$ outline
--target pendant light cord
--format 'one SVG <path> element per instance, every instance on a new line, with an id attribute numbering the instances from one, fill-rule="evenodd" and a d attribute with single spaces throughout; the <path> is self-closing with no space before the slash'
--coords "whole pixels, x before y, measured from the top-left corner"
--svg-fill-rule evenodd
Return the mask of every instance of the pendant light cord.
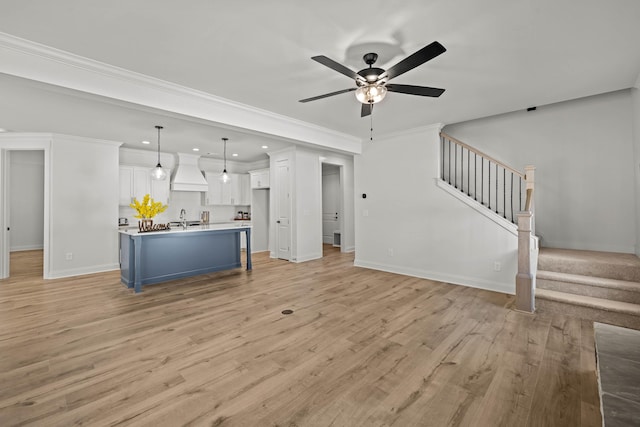
<path id="1" fill-rule="evenodd" d="M 157 150 L 158 156 L 158 162 L 157 167 L 160 166 L 161 166 L 160 159 L 160 132 L 162 128 L 163 130 L 163 126 L 158 125 L 154 126 L 157 128 L 158 134 L 158 146 Z"/>
<path id="2" fill-rule="evenodd" d="M 224 171 L 226 171 L 226 148 L 227 138 L 223 138 L 224 144 L 223 154 L 224 158 Z"/>

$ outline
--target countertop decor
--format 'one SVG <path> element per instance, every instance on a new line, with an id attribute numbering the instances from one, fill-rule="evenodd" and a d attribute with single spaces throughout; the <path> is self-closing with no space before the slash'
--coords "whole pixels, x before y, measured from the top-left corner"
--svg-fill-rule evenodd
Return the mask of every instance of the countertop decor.
<path id="1" fill-rule="evenodd" d="M 139 202 L 135 197 L 130 207 L 135 209 L 138 214 L 133 217 L 140 219 L 138 224 L 140 232 L 157 231 L 170 228 L 168 224 L 162 224 L 161 227 L 156 226 L 154 227 L 152 218 L 158 214 L 163 212 L 167 209 L 168 205 L 164 205 L 160 202 L 155 202 L 155 200 L 149 196 L 151 194 L 146 194 L 143 198 L 142 202 Z"/>

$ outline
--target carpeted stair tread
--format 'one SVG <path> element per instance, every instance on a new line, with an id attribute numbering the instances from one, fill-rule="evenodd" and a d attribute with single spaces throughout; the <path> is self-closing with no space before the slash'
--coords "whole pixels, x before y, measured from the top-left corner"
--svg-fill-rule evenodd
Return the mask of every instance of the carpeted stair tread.
<path id="1" fill-rule="evenodd" d="M 578 274 L 564 273 L 552 271 L 538 270 L 537 275 L 537 280 L 551 280 L 559 282 L 563 282 L 579 284 L 590 286 L 595 286 L 605 288 L 618 289 L 630 292 L 636 292 L 640 293 L 640 282 L 636 282 L 614 279 L 599 277 L 580 275 Z"/>
<path id="2" fill-rule="evenodd" d="M 592 308 L 610 312 L 614 312 L 636 316 L 640 316 L 640 304 L 634 304 L 625 302 L 608 300 L 581 295 L 569 294 L 562 292 L 555 291 L 544 289 L 536 289 L 536 299 L 548 300 L 568 304 Z"/>
<path id="3" fill-rule="evenodd" d="M 569 274 L 576 274 L 588 276 L 603 277 L 619 280 L 640 282 L 640 259 L 635 254 L 623 253 L 616 253 L 550 248 L 541 248 L 539 253 L 538 264 L 539 270 L 552 271 Z"/>

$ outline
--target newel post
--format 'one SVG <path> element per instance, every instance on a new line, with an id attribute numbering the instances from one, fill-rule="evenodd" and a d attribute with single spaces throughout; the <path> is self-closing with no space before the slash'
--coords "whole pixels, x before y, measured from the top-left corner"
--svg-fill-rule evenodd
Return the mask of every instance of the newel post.
<path id="1" fill-rule="evenodd" d="M 533 213 L 529 211 L 517 213 L 518 225 L 518 272 L 516 276 L 516 310 L 532 313 L 535 311 L 535 283 L 531 268 L 531 242 L 533 219 Z"/>
<path id="2" fill-rule="evenodd" d="M 527 165 L 525 168 L 525 181 L 527 197 L 527 202 L 524 210 L 532 213 L 533 214 L 535 213 L 534 198 L 533 198 L 535 183 L 535 166 L 531 165 Z M 531 230 L 533 235 L 535 235 L 535 220 L 532 220 Z"/>

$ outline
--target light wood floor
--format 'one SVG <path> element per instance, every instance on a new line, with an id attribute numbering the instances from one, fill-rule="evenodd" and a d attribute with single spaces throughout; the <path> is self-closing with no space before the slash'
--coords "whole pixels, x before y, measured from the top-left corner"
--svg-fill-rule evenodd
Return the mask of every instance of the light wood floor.
<path id="1" fill-rule="evenodd" d="M 87 426 L 125 425 L 146 426 L 446 426 L 600 426 L 592 324 L 560 315 L 528 315 L 512 311 L 513 296 L 353 267 L 353 256 L 327 248 L 324 259 L 296 264 L 256 255 L 253 272 L 236 270 L 150 286 L 137 296 L 119 283 L 119 271 L 43 282 L 40 251 L 12 254 L 12 278 L 0 281 L 0 425 Z M 280 314 L 283 309 L 295 310 L 291 315 Z"/>

